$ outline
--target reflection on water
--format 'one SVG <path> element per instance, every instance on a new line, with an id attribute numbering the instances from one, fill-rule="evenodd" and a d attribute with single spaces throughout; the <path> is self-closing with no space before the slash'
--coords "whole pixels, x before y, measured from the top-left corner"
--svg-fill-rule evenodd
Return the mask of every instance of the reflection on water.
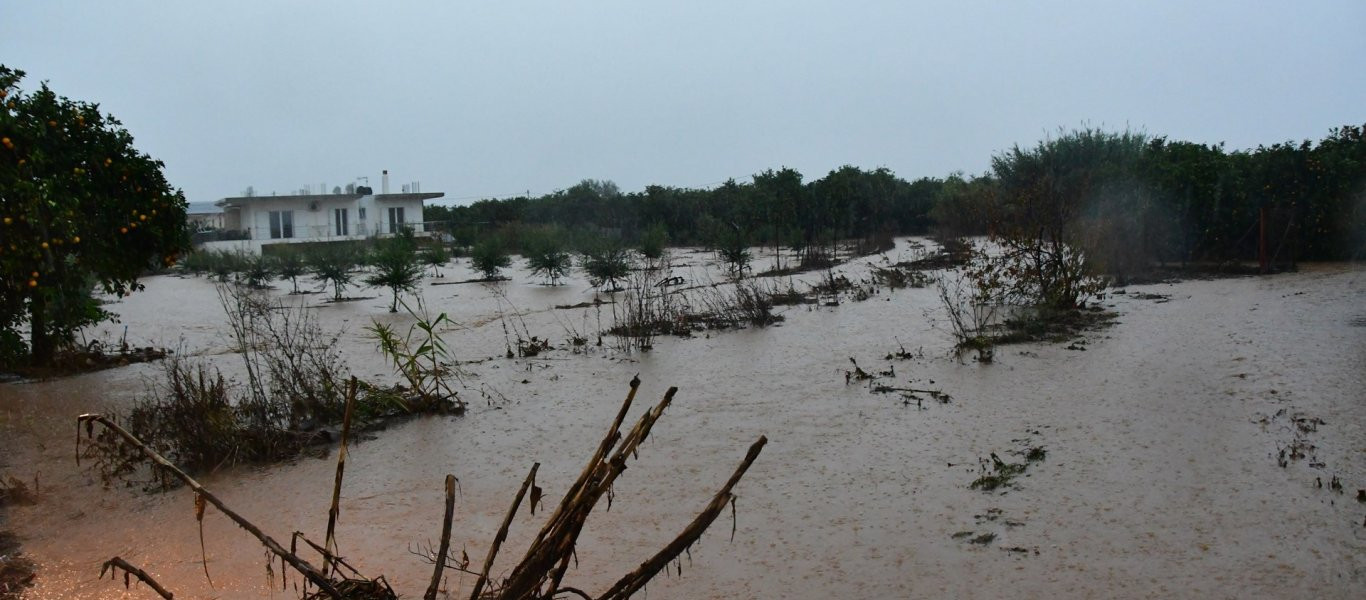
<path id="1" fill-rule="evenodd" d="M 1015 346 L 1000 350 L 994 365 L 955 362 L 946 335 L 933 327 L 934 289 L 906 289 L 835 307 L 790 307 L 779 327 L 657 340 L 651 353 L 627 355 L 591 345 L 586 356 L 557 351 L 533 360 L 491 360 L 468 366 L 470 414 L 406 422 L 357 445 L 349 457 L 338 534 L 342 554 L 367 574 L 384 574 L 409 597 L 425 589 L 430 567 L 408 551 L 439 537 L 445 473 L 461 479 L 452 547 L 480 561 L 529 465 L 541 461 L 539 482 L 553 503 L 582 467 L 637 372 L 644 382 L 637 412 L 673 385 L 681 387 L 676 401 L 618 483 L 611 511 L 596 513 L 580 541 L 579 564 L 565 579 L 590 591 L 602 589 L 674 537 L 708 501 L 758 434 L 771 442 L 739 487 L 734 542 L 724 517 L 683 562 L 682 577 L 659 578 L 650 587 L 651 597 L 1287 597 L 1355 597 L 1366 583 L 1366 507 L 1353 499 L 1366 484 L 1366 329 L 1350 326 L 1366 305 L 1366 271 L 1329 265 L 1288 275 L 1142 286 L 1105 299 L 1122 315 L 1114 328 L 1085 335 L 1089 343 Z M 268 586 L 263 549 L 212 509 L 203 526 L 213 590 L 203 577 L 192 497 L 185 489 L 152 496 L 120 487 L 107 489 L 73 461 L 74 414 L 126 407 L 158 366 L 139 365 L 55 381 L 0 385 L 1 471 L 42 483 L 39 504 L 11 509 L 10 522 L 42 569 L 35 598 L 124 597 L 122 585 L 96 579 L 101 561 L 119 554 L 185 597 L 282 597 Z M 594 297 L 581 279 L 551 289 L 519 270 L 498 294 L 476 283 L 425 287 L 426 302 L 464 325 L 444 334 L 462 360 L 502 356 L 505 324 L 515 311 L 531 333 L 561 342 L 576 331 L 594 337 L 611 308 L 556 310 Z M 123 318 L 104 335 L 179 348 L 234 373 L 215 292 L 204 280 L 154 276 L 145 291 L 111 307 Z M 306 457 L 292 464 L 227 471 L 201 479 L 230 506 L 281 540 L 297 529 L 321 540 L 335 464 Z M 356 290 L 374 299 L 330 305 L 319 294 L 304 297 L 342 337 L 342 355 L 361 378 L 393 379 L 362 328 L 372 319 L 403 324 L 380 292 Z M 1002 494 L 967 489 L 993 451 L 1007 460 L 1025 443 L 1046 447 L 1048 455 Z M 869 371 L 896 367 L 889 385 L 945 390 L 953 401 L 916 405 L 844 380 L 851 356 Z M 542 522 L 521 515 L 495 572 L 506 569 Z M 1298 435 L 1312 435 L 1314 458 L 1278 468 L 1275 453 Z M 1282 409 L 1325 421 L 1311 434 L 1268 416 Z M 693 280 L 708 278 L 704 254 L 682 253 L 682 272 Z M 1334 475 L 1348 487 L 1344 496 L 1313 484 Z M 890 362 L 883 357 L 901 345 L 925 355 Z M 972 544 L 961 532 L 996 535 L 989 544 Z M 470 582 L 451 576 L 448 588 L 468 591 Z M 1139 292 L 1171 296 L 1167 303 L 1138 298 Z M 875 257 L 846 268 L 856 278 Z M 447 280 L 473 276 L 457 267 Z"/>

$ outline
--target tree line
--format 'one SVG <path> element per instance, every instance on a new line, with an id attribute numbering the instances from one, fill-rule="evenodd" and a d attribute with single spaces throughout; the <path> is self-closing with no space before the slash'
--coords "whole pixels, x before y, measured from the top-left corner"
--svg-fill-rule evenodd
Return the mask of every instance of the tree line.
<path id="1" fill-rule="evenodd" d="M 1157 262 L 1256 260 L 1263 237 L 1278 260 L 1345 260 L 1366 255 L 1366 142 L 1361 125 L 1333 128 L 1321 141 L 1282 142 L 1246 150 L 1228 150 L 1223 145 L 1174 140 L 1131 132 L 1111 132 L 1090 128 L 1061 132 L 1032 146 L 1016 146 L 994 155 L 991 169 L 979 175 L 956 174 L 905 180 L 884 167 L 870 170 L 845 165 L 811 181 L 792 168 L 769 170 L 707 190 L 653 185 L 637 192 L 621 192 L 613 182 L 588 179 L 566 189 L 539 196 L 481 200 L 466 206 L 428 206 L 424 219 L 443 222 L 460 245 L 471 246 L 494 236 L 509 250 L 524 251 L 548 234 L 573 247 L 605 236 L 632 245 L 663 231 L 671 244 L 721 247 L 739 242 L 754 246 L 782 246 L 800 250 L 825 248 L 840 240 L 934 233 L 952 236 L 988 234 L 1053 209 L 1061 227 L 1109 271 L 1122 271 Z"/>

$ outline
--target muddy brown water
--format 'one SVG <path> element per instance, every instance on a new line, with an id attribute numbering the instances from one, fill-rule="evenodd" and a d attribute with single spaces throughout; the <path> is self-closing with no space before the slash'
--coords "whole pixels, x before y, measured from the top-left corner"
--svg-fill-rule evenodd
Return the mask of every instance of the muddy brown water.
<path id="1" fill-rule="evenodd" d="M 439 536 L 445 473 L 460 480 L 452 546 L 479 563 L 527 469 L 536 461 L 551 505 L 583 466 L 637 372 L 645 383 L 632 418 L 674 384 L 679 397 L 617 485 L 611 510 L 601 507 L 588 524 L 567 584 L 599 592 L 673 538 L 700 510 L 761 433 L 771 442 L 738 487 L 736 522 L 724 514 L 676 570 L 648 586 L 653 598 L 1360 597 L 1366 587 L 1366 509 L 1354 496 L 1366 483 L 1366 327 L 1366 269 L 1349 265 L 1310 266 L 1294 274 L 1138 286 L 1108 297 L 1119 323 L 1076 340 L 1005 347 L 990 366 L 948 357 L 949 338 L 933 325 L 934 289 L 883 290 L 864 302 L 783 308 L 780 326 L 657 340 L 653 352 L 631 354 L 591 345 L 611 309 L 553 310 L 593 298 L 582 279 L 545 288 L 519 268 L 496 290 L 475 284 L 423 287 L 425 302 L 462 323 L 443 336 L 463 360 L 502 356 L 505 324 L 554 340 L 560 349 L 532 360 L 496 358 L 467 367 L 467 416 L 424 418 L 397 425 L 354 447 L 348 461 L 338 534 L 342 554 L 369 575 L 383 574 L 408 598 L 423 593 L 431 568 L 411 553 Z M 204 576 L 190 491 L 150 495 L 118 486 L 107 489 L 73 458 L 76 414 L 124 409 L 158 373 L 157 365 L 135 365 L 61 380 L 0 384 L 1 473 L 39 482 L 39 503 L 11 508 L 9 522 L 41 569 L 33 598 L 146 598 L 150 591 L 97 578 L 100 563 L 115 554 L 145 568 L 181 598 L 289 597 L 267 578 L 264 549 L 211 508 L 203 526 L 212 589 Z M 240 359 L 227 351 L 226 329 L 213 287 L 202 279 L 163 276 L 146 279 L 147 290 L 111 306 L 122 318 L 99 335 L 171 347 L 234 372 Z M 282 541 L 297 529 L 321 540 L 335 465 L 335 455 L 274 466 L 228 470 L 201 478 L 223 501 Z M 383 293 L 352 288 L 369 299 L 332 305 L 307 295 L 328 328 L 341 331 L 343 357 L 356 375 L 386 381 L 393 377 L 362 329 L 372 319 L 404 325 L 410 318 L 389 314 Z M 1034 446 L 1048 450 L 1012 487 L 989 494 L 969 488 L 984 458 Z M 867 371 L 896 368 L 886 385 L 942 389 L 953 401 L 912 403 L 844 381 L 851 356 Z M 507 570 L 546 516 L 522 512 L 494 573 Z M 1275 454 L 1299 434 L 1317 446 L 1310 457 L 1279 468 Z M 715 276 L 703 253 L 680 253 L 680 274 L 696 281 Z M 587 355 L 562 349 L 572 330 L 591 338 Z M 1291 420 L 1296 414 L 1324 420 L 1315 432 L 1299 433 Z M 451 574 L 446 589 L 468 593 L 471 578 Z M 447 268 L 445 281 L 472 277 L 467 267 Z M 841 268 L 858 278 L 874 256 Z M 885 361 L 902 344 L 917 357 Z M 996 535 L 988 545 L 969 542 L 987 532 Z M 908 256 L 905 239 L 889 260 Z M 1328 489 L 1336 474 L 1346 493 Z"/>

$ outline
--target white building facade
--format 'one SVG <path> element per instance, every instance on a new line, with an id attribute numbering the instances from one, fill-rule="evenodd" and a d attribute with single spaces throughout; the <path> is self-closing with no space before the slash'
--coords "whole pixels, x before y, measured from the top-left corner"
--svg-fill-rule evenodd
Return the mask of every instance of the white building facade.
<path id="1" fill-rule="evenodd" d="M 438 193 L 327 194 L 278 196 L 256 196 L 224 198 L 215 204 L 223 210 L 222 228 L 232 240 L 204 242 L 203 247 L 210 250 L 240 250 L 258 254 L 264 245 L 355 240 L 394 234 L 407 227 L 420 235 L 428 233 L 423 217 L 423 201 L 445 196 Z"/>

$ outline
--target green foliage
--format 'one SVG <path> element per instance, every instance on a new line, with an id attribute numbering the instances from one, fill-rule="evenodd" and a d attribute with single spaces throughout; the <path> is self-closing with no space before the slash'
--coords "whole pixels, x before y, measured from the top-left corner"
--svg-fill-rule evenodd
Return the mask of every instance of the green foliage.
<path id="1" fill-rule="evenodd" d="M 269 280 L 275 275 L 275 259 L 263 255 L 242 256 L 238 265 L 240 269 L 240 279 L 252 288 L 264 288 Z"/>
<path id="2" fill-rule="evenodd" d="M 554 239 L 544 239 L 531 249 L 526 258 L 527 264 L 533 275 L 544 277 L 548 285 L 558 285 L 560 280 L 568 275 L 572 267 L 572 255 L 566 251 Z"/>
<path id="3" fill-rule="evenodd" d="M 1114 257 L 1129 248 L 1141 224 L 1135 217 L 1142 214 L 1145 196 L 1140 193 L 1135 170 L 1147 139 L 1140 134 L 1107 132 L 1089 128 L 1065 133 L 1029 148 L 1016 147 L 993 158 L 992 167 L 1000 190 L 990 218 L 994 240 L 1004 252 L 997 258 L 986 263 L 988 271 L 980 276 L 1008 278 L 1013 295 L 1027 305 L 1063 309 L 1076 307 L 1103 287 L 1104 282 L 1093 276 L 1102 270 L 1095 262 L 1110 259 L 1112 267 L 1120 268 Z"/>
<path id="4" fill-rule="evenodd" d="M 737 228 L 726 228 L 722 227 L 713 245 L 722 261 L 726 264 L 730 273 L 738 278 L 742 277 L 752 257 L 749 248 L 749 237 Z"/>
<path id="5" fill-rule="evenodd" d="M 292 294 L 299 294 L 297 278 L 307 273 L 307 265 L 301 252 L 293 249 L 285 249 L 274 255 L 274 270 L 281 278 L 290 280 L 292 287 Z"/>
<path id="6" fill-rule="evenodd" d="M 367 285 L 378 288 L 387 287 L 393 292 L 390 312 L 397 312 L 399 293 L 414 291 L 422 278 L 422 267 L 418 260 L 415 241 L 410 230 L 404 229 L 405 233 L 378 241 L 368 260 L 373 272 L 363 280 Z"/>
<path id="7" fill-rule="evenodd" d="M 390 325 L 375 321 L 365 329 L 378 341 L 380 351 L 391 361 L 395 370 L 403 377 L 417 397 L 416 407 L 403 402 L 403 409 L 412 412 L 429 412 L 454 406 L 458 411 L 465 406 L 449 383 L 449 377 L 459 375 L 455 370 L 455 358 L 438 333 L 441 328 L 454 325 L 445 312 L 431 318 L 419 302 L 417 311 L 404 302 L 403 307 L 415 321 L 401 338 Z"/>
<path id="8" fill-rule="evenodd" d="M 244 271 L 247 259 L 246 254 L 241 251 L 215 250 L 210 255 L 209 272 L 212 272 L 214 277 L 219 277 L 219 282 L 227 282 L 229 276 L 238 275 Z"/>
<path id="9" fill-rule="evenodd" d="M 624 279 L 630 272 L 632 265 L 630 253 L 618 240 L 599 240 L 583 253 L 580 261 L 581 267 L 588 276 L 590 282 L 594 287 L 601 288 L 605 285 L 607 290 L 614 291 L 619 289 L 618 282 Z"/>
<path id="10" fill-rule="evenodd" d="M 642 256 L 649 260 L 658 260 L 664 257 L 669 241 L 669 236 L 666 227 L 661 223 L 655 223 L 644 230 L 640 238 L 639 251 Z"/>
<path id="11" fill-rule="evenodd" d="M 432 267 L 434 275 L 439 278 L 442 276 L 438 268 L 451 260 L 451 254 L 443 244 L 436 243 L 423 250 L 419 257 L 421 262 L 426 265 Z"/>
<path id="12" fill-rule="evenodd" d="M 305 262 L 313 276 L 321 282 L 324 288 L 331 284 L 334 292 L 333 301 L 340 301 L 345 287 L 353 281 L 355 268 L 359 265 L 360 258 L 354 248 L 345 244 L 329 244 L 311 249 L 305 257 Z"/>
<path id="13" fill-rule="evenodd" d="M 87 307 L 93 285 L 119 297 L 141 288 L 138 279 L 151 261 L 170 266 L 189 246 L 183 194 L 169 185 L 162 172 L 163 164 L 134 149 L 131 136 L 114 117 L 100 113 L 96 105 L 60 97 L 43 84 L 32 94 L 17 88 L 24 73 L 0 65 L 0 330 L 11 345 L 22 326 L 29 331 L 31 360 L 36 364 L 48 364 L 58 346 L 70 343 L 75 331 L 99 317 Z"/>
<path id="14" fill-rule="evenodd" d="M 511 266 L 511 259 L 498 239 L 486 239 L 478 244 L 472 249 L 470 259 L 472 266 L 488 280 L 493 280 L 498 277 L 501 269 Z"/>

